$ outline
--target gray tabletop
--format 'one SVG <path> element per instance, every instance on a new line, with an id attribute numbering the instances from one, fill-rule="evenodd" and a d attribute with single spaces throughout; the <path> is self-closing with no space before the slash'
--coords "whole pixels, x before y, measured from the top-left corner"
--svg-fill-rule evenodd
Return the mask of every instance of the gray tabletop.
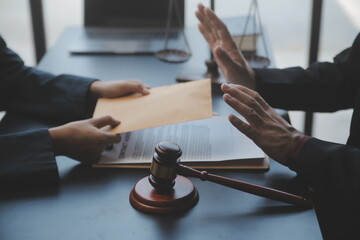
<path id="1" fill-rule="evenodd" d="M 194 208 L 182 214 L 163 216 L 156 216 L 142 213 L 132 208 L 129 202 L 129 193 L 136 182 L 149 174 L 148 170 L 110 169 L 95 169 L 84 167 L 72 160 L 64 157 L 57 157 L 61 182 L 59 189 L 35 191 L 30 189 L 20 194 L 1 194 L 0 199 L 0 239 L 78 239 L 215 239 L 322 239 L 314 210 L 299 209 L 286 204 L 270 200 L 207 182 L 191 178 L 200 195 L 200 201 Z M 158 86 L 175 83 L 176 76 L 183 74 L 202 74 L 205 70 L 204 61 L 210 55 L 207 45 L 195 29 L 188 29 L 193 56 L 186 64 L 169 64 L 161 62 L 152 56 L 74 56 L 69 54 L 68 49 L 69 45 L 80 32 L 82 28 L 68 28 L 56 44 L 46 55 L 40 63 L 39 68 L 56 74 L 67 73 L 99 78 L 103 80 L 137 78 L 152 86 Z M 306 188 L 296 177 L 295 173 L 271 160 L 270 170 L 266 172 L 224 171 L 217 170 L 211 172 L 221 175 L 298 194 L 304 193 Z M 43 126 L 47 123 L 29 120 L 13 120 L 6 131 L 13 131 Z M 232 110 L 221 101 L 221 92 L 217 89 L 213 89 L 213 103 L 214 111 L 220 114 L 228 114 Z"/>

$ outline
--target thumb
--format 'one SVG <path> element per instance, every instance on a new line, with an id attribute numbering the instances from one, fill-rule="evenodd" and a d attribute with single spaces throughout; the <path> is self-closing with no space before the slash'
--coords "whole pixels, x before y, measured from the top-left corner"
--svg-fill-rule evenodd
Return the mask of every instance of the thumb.
<path id="1" fill-rule="evenodd" d="M 120 121 L 115 119 L 109 115 L 105 115 L 107 116 L 104 116 L 92 119 L 91 122 L 92 125 L 98 128 L 101 128 L 106 126 L 109 125 L 113 127 L 118 126 L 116 125 L 120 124 Z"/>
<path id="2" fill-rule="evenodd" d="M 150 87 L 143 84 L 131 84 L 129 87 L 131 92 L 138 93 L 143 94 L 141 95 L 146 95 L 150 93 L 149 91 Z"/>
<path id="3" fill-rule="evenodd" d="M 226 67 L 227 68 L 237 66 L 237 62 L 232 59 L 229 55 L 222 47 L 218 46 L 219 47 L 216 47 L 214 51 L 216 59 L 220 62 L 220 64 Z"/>
<path id="4" fill-rule="evenodd" d="M 121 141 L 121 136 L 118 134 L 114 134 L 106 132 L 103 132 L 104 136 L 106 136 L 107 140 L 105 141 L 107 141 L 107 145 L 118 143 Z"/>

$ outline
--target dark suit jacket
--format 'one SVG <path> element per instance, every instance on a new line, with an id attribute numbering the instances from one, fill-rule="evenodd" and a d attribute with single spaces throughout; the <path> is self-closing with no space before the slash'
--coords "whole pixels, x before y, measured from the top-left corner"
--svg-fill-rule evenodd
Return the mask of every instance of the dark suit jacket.
<path id="1" fill-rule="evenodd" d="M 90 110 L 94 104 L 87 95 L 90 83 L 96 79 L 83 78 L 70 75 L 62 75 L 56 76 L 25 66 L 19 56 L 9 49 L 7 47 L 3 39 L 0 36 L 0 111 L 4 111 L 31 115 L 45 120 L 68 121 L 82 119 L 86 117 L 90 117 Z M 29 131 L 19 132 L 4 135 L 0 135 L 0 188 L 14 188 L 23 187 L 31 185 L 52 185 L 57 183 L 58 179 L 58 173 L 50 136 L 47 129 L 38 129 Z"/>
<path id="2" fill-rule="evenodd" d="M 298 173 L 314 190 L 313 194 L 317 215 L 324 238 L 329 239 L 360 239 L 360 190 L 360 56 L 360 33 L 351 47 L 345 50 L 336 56 L 333 63 L 316 63 L 305 70 L 299 67 L 283 69 L 256 69 L 257 79 L 257 88 L 260 94 L 274 107 L 292 110 L 307 110 L 321 112 L 336 111 L 342 109 L 354 109 L 351 125 L 350 135 L 346 145 L 332 143 L 312 138 L 305 143 L 298 159 L 292 161 L 290 168 Z"/>

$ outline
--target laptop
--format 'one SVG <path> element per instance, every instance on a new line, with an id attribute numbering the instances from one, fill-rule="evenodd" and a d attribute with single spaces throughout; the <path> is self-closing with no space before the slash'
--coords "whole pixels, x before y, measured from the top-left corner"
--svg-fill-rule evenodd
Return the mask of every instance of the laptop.
<path id="1" fill-rule="evenodd" d="M 84 30 L 75 38 L 74 42 L 70 45 L 69 50 L 72 54 L 130 54 L 151 55 L 160 50 L 164 49 L 165 43 L 166 23 L 167 25 L 169 6 L 170 0 L 85 0 L 85 13 Z M 171 25 L 169 33 L 169 45 L 175 48 L 179 45 L 184 45 L 184 41 L 182 32 L 184 24 L 184 0 L 174 0 L 172 12 Z"/>

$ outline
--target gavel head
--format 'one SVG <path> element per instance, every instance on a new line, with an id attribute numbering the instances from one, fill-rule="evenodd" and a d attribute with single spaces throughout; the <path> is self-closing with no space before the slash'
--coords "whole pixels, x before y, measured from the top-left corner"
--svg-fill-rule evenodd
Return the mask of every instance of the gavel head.
<path id="1" fill-rule="evenodd" d="M 180 162 L 180 156 L 182 155 L 182 151 L 180 147 L 176 144 L 171 142 L 159 142 L 155 148 L 155 152 L 153 156 L 152 164 L 151 164 L 149 180 L 150 184 L 159 192 L 167 192 L 171 190 L 175 184 L 175 179 L 177 175 L 176 172 Z"/>

